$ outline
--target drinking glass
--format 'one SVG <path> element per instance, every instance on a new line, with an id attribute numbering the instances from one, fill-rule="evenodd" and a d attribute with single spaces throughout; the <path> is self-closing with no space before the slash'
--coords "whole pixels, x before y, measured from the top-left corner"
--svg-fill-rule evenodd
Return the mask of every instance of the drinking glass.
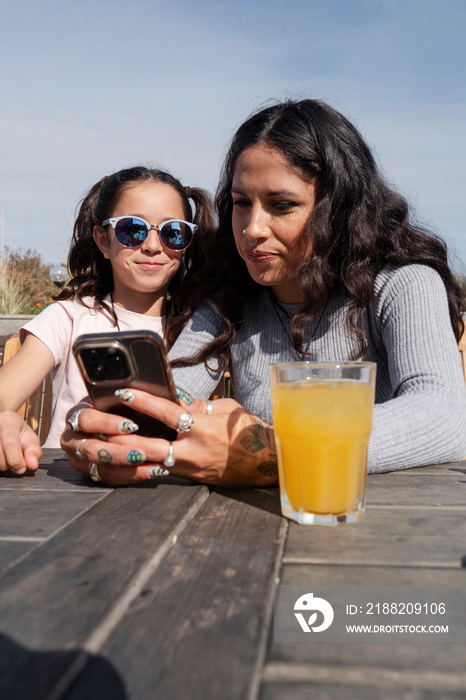
<path id="1" fill-rule="evenodd" d="M 303 363 L 270 364 L 272 406 L 278 458 L 282 515 L 302 524 L 334 525 L 358 521 L 364 511 L 367 467 L 367 448 L 371 430 L 375 388 L 376 364 L 371 362 L 350 362 L 328 363 L 301 362 Z"/>

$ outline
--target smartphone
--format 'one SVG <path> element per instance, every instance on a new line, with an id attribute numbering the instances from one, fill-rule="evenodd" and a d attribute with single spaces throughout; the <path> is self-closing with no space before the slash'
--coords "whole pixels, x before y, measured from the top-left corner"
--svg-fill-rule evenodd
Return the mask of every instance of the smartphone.
<path id="1" fill-rule="evenodd" d="M 115 397 L 114 390 L 124 388 L 134 388 L 177 402 L 175 389 L 162 338 L 152 331 L 117 332 L 85 334 L 78 337 L 73 345 L 73 353 L 90 397 L 93 405 L 98 410 L 123 416 L 133 421 L 139 426 L 138 435 L 150 437 L 161 437 L 172 441 L 176 439 L 177 432 L 160 421 L 132 408 L 130 403 L 125 403 Z"/>

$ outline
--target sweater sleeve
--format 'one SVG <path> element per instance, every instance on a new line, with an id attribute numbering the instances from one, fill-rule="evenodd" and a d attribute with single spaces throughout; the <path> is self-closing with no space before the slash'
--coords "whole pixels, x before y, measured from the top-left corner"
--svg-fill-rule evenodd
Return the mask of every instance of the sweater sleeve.
<path id="1" fill-rule="evenodd" d="M 417 466 L 461 460 L 466 454 L 466 391 L 458 348 L 450 323 L 446 291 L 440 276 L 427 266 L 411 265 L 394 271 L 381 281 L 373 303 L 374 318 L 387 353 L 393 398 L 374 407 L 373 428 L 369 445 L 368 466 L 369 473 L 397 470 Z"/>
<path id="2" fill-rule="evenodd" d="M 192 357 L 202 348 L 212 341 L 217 335 L 221 326 L 221 319 L 215 304 L 211 303 L 203 305 L 196 310 L 169 352 L 168 357 L 170 362 L 178 358 Z M 214 391 L 222 378 L 223 372 L 218 371 L 218 358 L 210 357 L 207 364 L 201 363 L 186 367 L 172 367 L 172 373 L 176 387 L 199 399 L 208 399 Z"/>

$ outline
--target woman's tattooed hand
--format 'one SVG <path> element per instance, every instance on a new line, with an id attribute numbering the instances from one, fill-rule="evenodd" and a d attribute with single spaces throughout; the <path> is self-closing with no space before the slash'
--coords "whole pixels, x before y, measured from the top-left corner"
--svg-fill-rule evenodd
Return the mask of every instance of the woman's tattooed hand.
<path id="1" fill-rule="evenodd" d="M 247 428 L 249 435 L 244 436 L 240 441 L 244 448 L 251 454 L 256 453 L 262 450 L 268 450 L 264 456 L 264 460 L 257 467 L 258 471 L 266 476 L 277 476 L 278 472 L 278 467 L 276 447 L 273 427 L 261 423 L 257 423 Z"/>

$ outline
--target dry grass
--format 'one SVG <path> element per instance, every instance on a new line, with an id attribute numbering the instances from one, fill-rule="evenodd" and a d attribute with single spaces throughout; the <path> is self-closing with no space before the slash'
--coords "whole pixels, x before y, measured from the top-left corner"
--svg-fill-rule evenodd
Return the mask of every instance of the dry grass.
<path id="1" fill-rule="evenodd" d="M 1 256 L 0 261 L 0 314 L 19 314 L 24 313 L 26 309 L 30 308 L 32 299 L 24 294 L 24 287 L 22 277 L 15 269 L 11 267 L 7 258 Z"/>

